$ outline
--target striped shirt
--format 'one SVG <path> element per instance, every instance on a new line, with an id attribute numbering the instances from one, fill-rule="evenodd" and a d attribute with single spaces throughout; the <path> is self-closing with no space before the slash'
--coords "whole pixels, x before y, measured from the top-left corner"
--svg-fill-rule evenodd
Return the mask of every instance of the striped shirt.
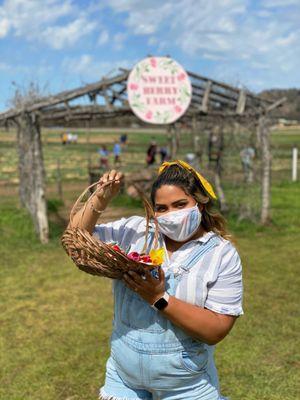
<path id="1" fill-rule="evenodd" d="M 218 313 L 236 316 L 243 314 L 242 303 L 243 290 L 242 279 L 242 270 L 241 261 L 237 251 L 230 241 L 220 238 L 217 246 L 205 253 L 196 262 L 188 272 L 183 274 L 176 291 L 176 298 L 180 299 L 188 303 L 212 310 Z M 117 221 L 95 226 L 94 236 L 100 240 L 107 243 L 113 242 L 118 244 L 121 248 L 127 252 L 137 251 L 141 252 L 145 242 L 145 231 L 146 223 L 143 217 L 134 216 L 127 219 L 123 218 Z M 170 259 L 165 251 L 166 256 L 162 267 L 165 271 L 171 266 L 175 274 L 182 271 L 180 268 L 191 254 L 191 252 L 197 252 L 197 248 L 210 239 L 215 233 L 211 231 L 197 239 L 189 241 L 181 246 L 177 251 L 173 252 Z M 160 236 L 160 245 L 165 246 L 162 234 Z"/>

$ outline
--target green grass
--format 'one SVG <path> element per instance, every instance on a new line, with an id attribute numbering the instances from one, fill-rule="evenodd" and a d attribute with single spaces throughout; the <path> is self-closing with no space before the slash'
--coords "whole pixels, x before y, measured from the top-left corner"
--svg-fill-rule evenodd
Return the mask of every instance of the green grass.
<path id="1" fill-rule="evenodd" d="M 111 331 L 112 308 L 111 281 L 88 275 L 76 269 L 64 253 L 58 241 L 63 228 L 52 221 L 51 228 L 52 234 L 50 243 L 44 247 L 37 241 L 29 218 L 25 212 L 17 207 L 17 199 L 11 198 L 2 203 L 0 217 L 1 284 L 0 299 L 0 399 L 7 400 L 89 400 L 96 399 L 99 386 L 103 383 L 106 362 L 109 352 L 109 338 Z M 231 400 L 294 400 L 299 397 L 297 369 L 299 365 L 297 338 L 299 330 L 299 307 L 298 303 L 299 283 L 299 244 L 300 240 L 299 211 L 300 185 L 284 182 L 272 188 L 272 207 L 273 223 L 265 228 L 246 221 L 238 222 L 234 215 L 229 216 L 229 224 L 235 235 L 243 263 L 245 292 L 244 307 L 245 315 L 239 319 L 229 336 L 217 346 L 216 358 L 223 394 L 229 396 Z M 114 206 L 125 205 L 131 208 L 133 214 L 140 211 L 139 202 L 130 201 L 124 196 L 116 200 Z M 56 200 L 51 200 L 48 204 L 49 211 L 55 214 L 62 204 Z"/>

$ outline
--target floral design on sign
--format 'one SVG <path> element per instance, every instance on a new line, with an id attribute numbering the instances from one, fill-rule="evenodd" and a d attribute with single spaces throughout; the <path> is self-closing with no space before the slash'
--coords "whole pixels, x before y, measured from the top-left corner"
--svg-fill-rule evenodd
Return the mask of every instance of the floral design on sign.
<path id="1" fill-rule="evenodd" d="M 189 106 L 192 95 L 192 87 L 188 75 L 182 67 L 175 61 L 166 57 L 150 57 L 141 61 L 133 68 L 128 77 L 127 86 L 128 100 L 131 108 L 137 117 L 146 122 L 156 124 L 169 124 L 174 122 L 180 118 L 186 111 Z"/>

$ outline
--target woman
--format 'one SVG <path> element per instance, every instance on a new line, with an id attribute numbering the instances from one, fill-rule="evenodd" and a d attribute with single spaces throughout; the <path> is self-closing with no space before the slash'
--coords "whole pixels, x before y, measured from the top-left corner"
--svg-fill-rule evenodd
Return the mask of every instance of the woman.
<path id="1" fill-rule="evenodd" d="M 111 355 L 107 361 L 105 385 L 100 389 L 100 399 L 107 400 L 179 400 L 209 400 L 222 399 L 219 389 L 217 374 L 213 358 L 214 345 L 223 339 L 233 326 L 237 317 L 242 314 L 242 284 L 240 259 L 236 250 L 228 239 L 223 217 L 212 210 L 212 202 L 216 197 L 210 184 L 197 172 L 185 162 L 179 160 L 174 162 L 167 162 L 162 165 L 152 188 L 151 197 L 159 229 L 159 243 L 165 250 L 165 258 L 157 277 L 146 271 L 144 277 L 130 271 L 122 280 L 114 280 L 114 297 L 115 303 L 113 329 L 111 340 Z M 123 175 L 112 170 L 101 178 L 101 182 L 113 180 L 111 188 L 98 189 L 98 196 L 93 198 L 82 219 L 80 210 L 73 220 L 73 226 L 79 225 L 104 242 L 117 242 L 119 246 L 127 251 L 141 252 L 145 242 L 145 218 L 133 217 L 102 225 L 96 225 L 96 221 L 111 199 L 117 194 Z M 147 238 L 148 252 L 153 242 L 154 223 Z"/>

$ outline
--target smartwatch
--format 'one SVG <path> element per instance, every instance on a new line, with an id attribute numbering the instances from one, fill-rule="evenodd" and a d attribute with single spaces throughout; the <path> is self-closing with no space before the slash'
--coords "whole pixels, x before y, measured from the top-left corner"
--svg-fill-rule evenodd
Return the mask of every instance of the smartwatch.
<path id="1" fill-rule="evenodd" d="M 170 297 L 168 293 L 166 291 L 163 296 L 160 298 L 153 304 L 150 306 L 156 310 L 161 311 L 165 308 L 167 307 L 169 301 L 169 297 Z"/>

